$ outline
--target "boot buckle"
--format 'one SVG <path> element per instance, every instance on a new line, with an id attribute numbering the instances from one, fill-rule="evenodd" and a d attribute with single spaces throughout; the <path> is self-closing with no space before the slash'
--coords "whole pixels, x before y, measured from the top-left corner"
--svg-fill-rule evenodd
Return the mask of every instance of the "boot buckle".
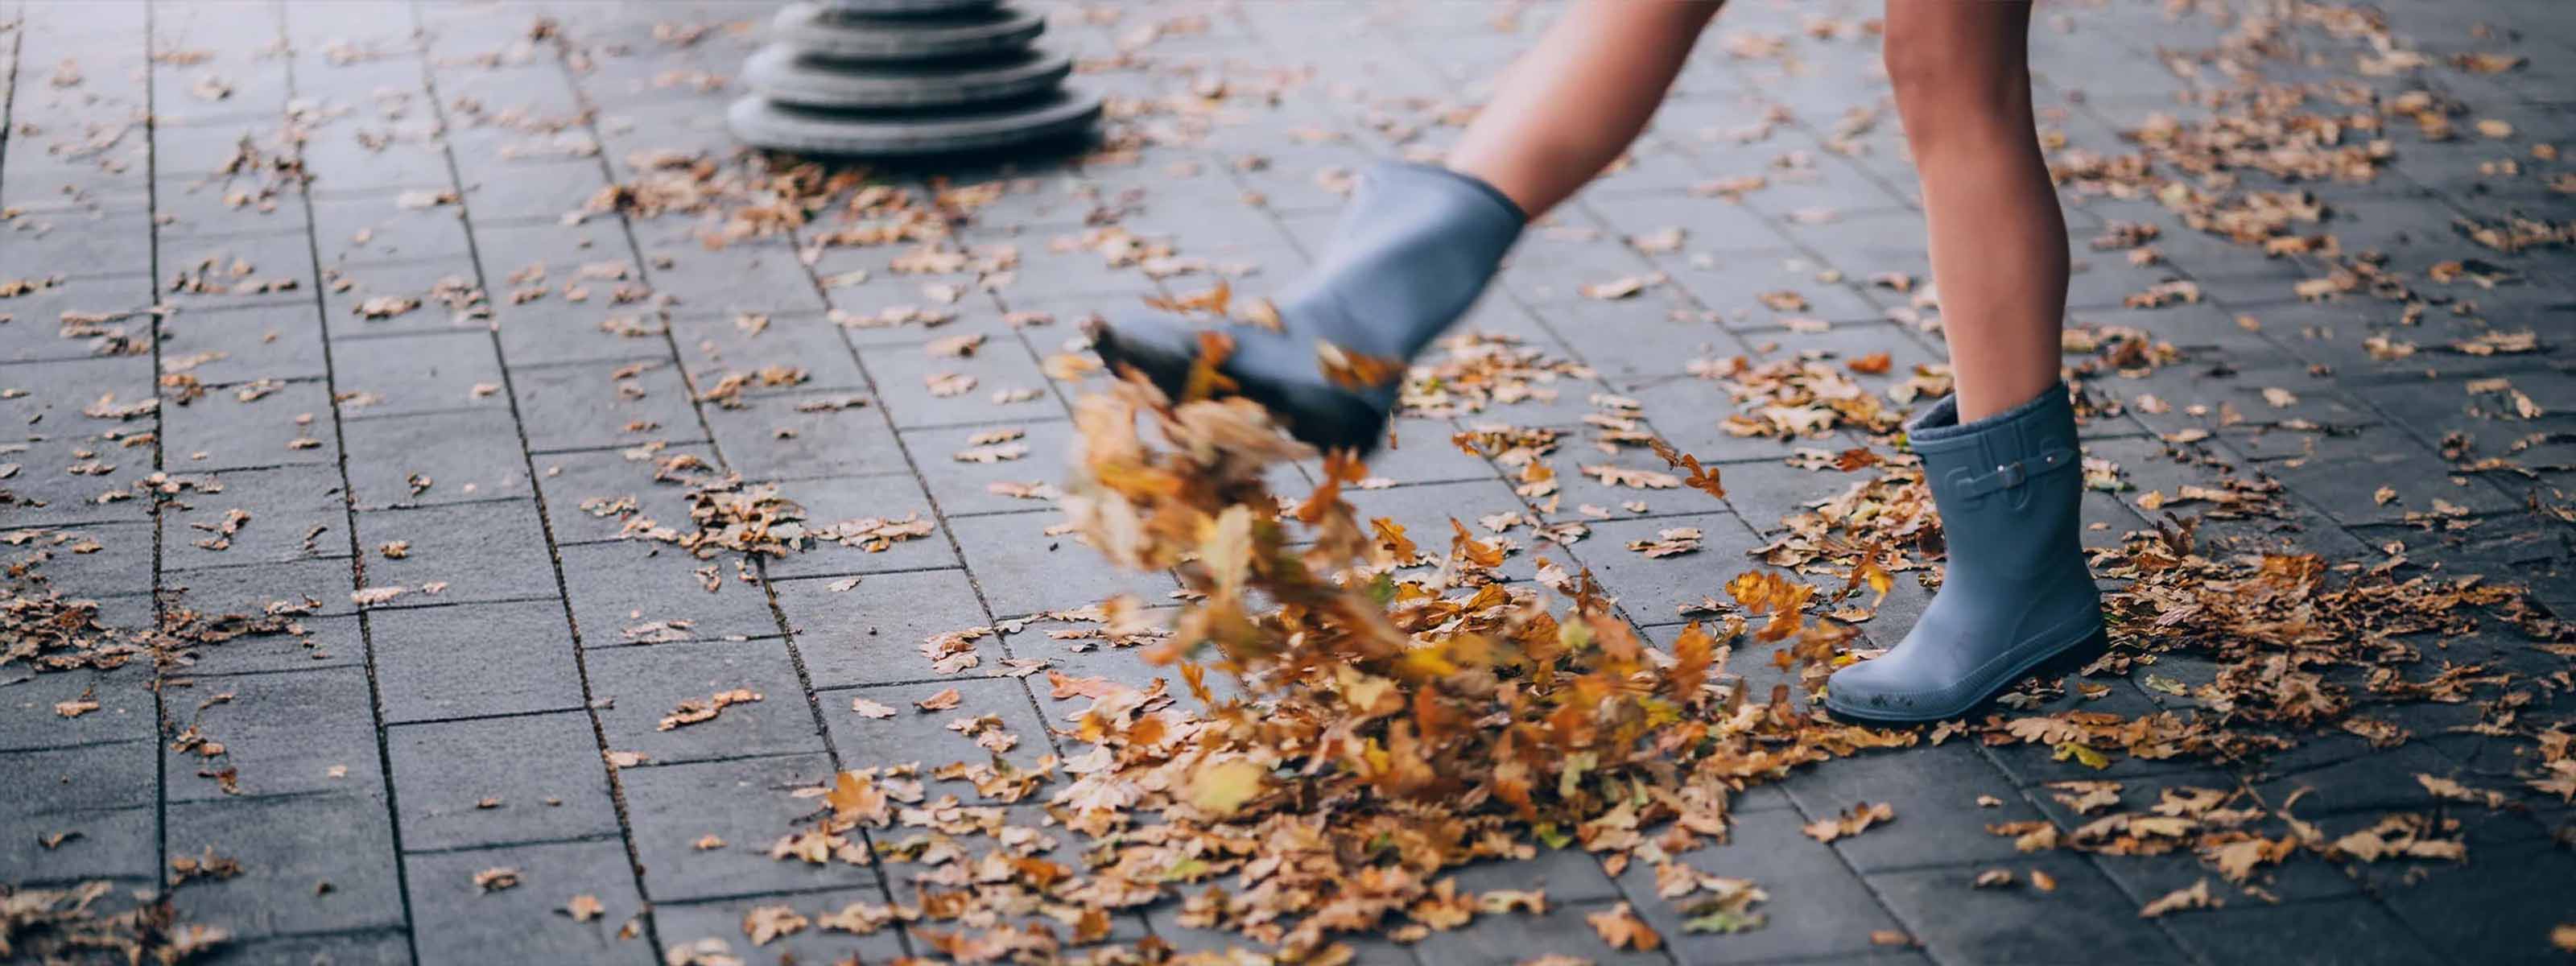
<path id="1" fill-rule="evenodd" d="M 2015 489 L 2029 481 L 2034 475 L 2050 473 L 2074 465 L 2076 458 L 2076 451 L 2065 449 L 2051 449 L 2029 459 L 2017 460 L 1997 465 L 1991 473 L 1960 479 L 1960 496 L 1972 498 L 1990 493 Z M 2035 460 L 2038 465 L 2034 470 L 2031 463 Z"/>

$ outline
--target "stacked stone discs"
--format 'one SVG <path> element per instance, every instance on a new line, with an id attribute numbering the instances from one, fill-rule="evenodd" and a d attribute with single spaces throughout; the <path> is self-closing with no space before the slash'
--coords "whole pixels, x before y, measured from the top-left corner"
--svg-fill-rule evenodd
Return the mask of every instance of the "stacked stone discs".
<path id="1" fill-rule="evenodd" d="M 997 0 L 830 0 L 790 3 L 771 23 L 771 43 L 746 60 L 741 76 L 754 93 L 732 105 L 727 119 L 736 137 L 755 146 L 807 153 L 886 156 L 988 149 L 1076 133 L 1092 124 L 1101 109 L 1098 95 L 1065 88 L 1071 57 L 1032 45 L 1044 29 L 1043 16 Z"/>

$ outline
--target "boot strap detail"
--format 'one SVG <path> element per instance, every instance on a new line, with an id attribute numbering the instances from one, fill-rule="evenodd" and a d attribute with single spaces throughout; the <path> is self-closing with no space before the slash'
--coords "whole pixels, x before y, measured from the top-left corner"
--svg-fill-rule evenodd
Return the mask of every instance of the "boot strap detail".
<path id="1" fill-rule="evenodd" d="M 2000 465 L 1991 472 L 1963 480 L 1959 488 L 1959 495 L 1971 498 L 2020 486 L 2032 478 L 2068 468 L 2078 463 L 2076 451 L 2058 448 L 2044 451 L 2038 455 Z"/>

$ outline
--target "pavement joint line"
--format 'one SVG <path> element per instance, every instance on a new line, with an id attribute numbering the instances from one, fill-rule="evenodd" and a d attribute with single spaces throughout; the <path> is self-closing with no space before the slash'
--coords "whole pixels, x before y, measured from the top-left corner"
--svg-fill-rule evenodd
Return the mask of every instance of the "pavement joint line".
<path id="1" fill-rule="evenodd" d="M 781 631 L 763 634 L 734 637 L 694 637 L 675 640 L 627 641 L 605 642 L 587 645 L 586 650 L 597 651 L 642 649 L 676 645 L 729 644 L 750 644 L 782 641 L 787 635 Z"/>
<path id="2" fill-rule="evenodd" d="M 821 700 L 813 686 L 811 676 L 768 571 L 768 560 L 760 559 L 756 564 L 766 598 L 780 629 L 787 633 L 791 659 L 805 690 L 811 714 L 835 770 L 849 767 L 829 726 Z M 883 390 L 859 348 L 850 342 L 846 328 L 838 340 L 867 387 L 864 391 L 875 404 L 869 407 L 885 427 L 905 467 L 916 480 L 925 480 L 916 457 L 883 402 Z M 925 483 L 920 487 L 941 539 L 948 543 L 952 558 L 962 563 L 966 558 L 935 495 Z M 794 260 L 809 286 L 828 306 L 830 293 L 813 266 L 800 258 Z M 894 884 L 883 863 L 876 863 L 874 880 L 883 901 L 896 903 Z M 989 623 L 993 611 L 979 581 L 968 571 L 968 584 L 976 598 L 977 606 Z M 909 929 L 896 934 L 900 945 L 909 954 L 917 951 Z M 792 228 L 788 229 L 789 250 L 801 250 L 803 235 Z M 872 850 L 875 837 L 871 829 L 858 829 L 862 841 Z M 1023 682 L 1023 697 L 1035 711 L 1036 699 Z M 1053 734 L 1041 735 L 1051 748 L 1056 748 Z M 1008 657 L 1008 642 L 996 642 Z"/>
<path id="3" fill-rule="evenodd" d="M 633 765 L 620 766 L 620 771 L 634 771 L 788 759 L 797 758 L 808 758 L 827 753 L 818 747 L 801 750 L 749 752 L 724 756 L 675 759 L 648 759 Z"/>
<path id="4" fill-rule="evenodd" d="M 501 852 L 550 846 L 620 842 L 621 834 L 617 832 L 603 832 L 583 835 L 504 840 L 466 845 L 428 847 L 407 850 L 408 855 L 416 856 L 469 854 L 491 852 Z"/>
<path id="5" fill-rule="evenodd" d="M 161 227 L 159 190 L 155 86 L 151 81 L 157 65 L 150 54 L 157 7 L 147 4 L 144 9 L 142 42 L 145 49 L 143 132 L 146 146 L 145 183 L 150 274 L 146 281 L 156 303 L 164 301 L 161 285 Z M 164 686 L 168 680 L 166 669 L 155 662 L 153 673 L 154 844 L 153 878 L 157 889 L 169 861 L 170 758 L 163 749 L 164 736 L 170 734 L 173 721 Z M 167 579 L 167 509 L 165 501 L 153 499 L 149 510 L 153 536 L 150 606 L 156 628 L 168 620 L 168 601 L 158 592 Z M 167 408 L 157 404 L 161 397 L 158 377 L 162 370 L 162 334 L 157 319 L 151 329 L 151 350 L 155 400 L 152 462 L 156 473 L 164 470 Z M 17 69 L 22 62 L 24 28 L 12 32 L 13 55 L 10 59 L 9 120 L 14 131 Z M 19 24 L 24 24 L 24 8 L 19 11 Z"/>
<path id="6" fill-rule="evenodd" d="M 574 669 L 595 749 L 599 753 L 639 909 L 635 917 L 642 927 L 642 936 L 653 950 L 663 949 L 642 859 L 634 838 L 628 800 L 619 769 L 607 759 L 610 746 L 591 679 L 583 633 L 573 606 L 550 508 L 529 448 L 525 423 L 506 349 L 496 324 L 486 326 L 493 359 L 500 373 L 522 467 L 527 473 L 529 496 L 534 502 L 565 624 L 573 644 Z M 453 142 L 441 139 L 439 150 L 467 244 L 467 261 L 480 291 L 491 292 L 475 222 Z M 434 59 L 423 55 L 420 65 L 420 89 L 426 96 L 432 117 L 443 130 L 451 124 L 438 85 Z M 410 0 L 405 6 L 415 42 L 424 50 L 436 33 L 424 21 L 420 3 Z M 555 43 L 553 61 L 559 76 L 568 78 L 562 42 Z M 595 118 L 584 118 L 596 139 Z M 417 940 L 414 936 L 414 959 L 418 959 Z"/>

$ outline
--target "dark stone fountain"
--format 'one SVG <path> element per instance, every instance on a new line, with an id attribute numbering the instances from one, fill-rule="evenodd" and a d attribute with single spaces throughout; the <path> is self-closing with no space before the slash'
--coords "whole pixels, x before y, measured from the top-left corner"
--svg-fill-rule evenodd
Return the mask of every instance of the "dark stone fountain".
<path id="1" fill-rule="evenodd" d="M 759 147 L 814 154 L 890 156 L 985 150 L 1066 137 L 1089 128 L 1101 112 L 1098 94 L 1064 86 L 1072 58 L 1034 45 L 1046 27 L 1043 15 L 1001 0 L 810 0 L 787 5 L 770 23 L 770 43 L 745 62 L 741 76 L 753 93 L 732 105 L 727 118 L 735 137 Z"/>

